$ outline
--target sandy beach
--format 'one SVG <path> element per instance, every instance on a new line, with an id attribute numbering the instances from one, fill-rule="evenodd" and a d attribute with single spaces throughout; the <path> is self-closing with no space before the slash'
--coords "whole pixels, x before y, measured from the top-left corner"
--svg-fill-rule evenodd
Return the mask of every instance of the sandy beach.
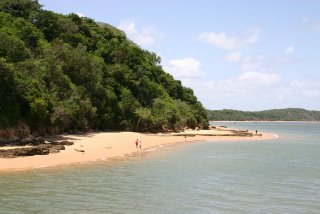
<path id="1" fill-rule="evenodd" d="M 155 148 L 166 145 L 178 143 L 191 143 L 203 141 L 211 141 L 215 142 L 230 141 L 238 141 L 242 140 L 257 141 L 275 138 L 276 136 L 266 133 L 259 133 L 263 136 L 244 137 L 234 136 L 223 136 L 231 133 L 231 131 L 227 130 L 204 130 L 194 131 L 192 130 L 183 132 L 188 135 L 188 137 L 180 136 L 174 136 L 174 133 L 166 134 L 145 134 L 133 132 L 108 132 L 90 133 L 79 135 L 65 135 L 57 136 L 57 140 L 66 140 L 74 142 L 74 145 L 65 147 L 66 149 L 54 154 L 23 157 L 6 159 L 7 158 L 0 158 L 0 172 L 32 169 L 36 168 L 49 167 L 61 165 L 81 163 L 114 158 L 119 157 L 123 157 Z M 137 148 L 135 144 L 136 139 L 141 140 L 142 147 L 141 149 Z M 206 136 L 208 135 L 217 135 L 215 136 Z M 8 148 L 0 148 L 1 149 L 10 149 Z M 196 136 L 189 137 L 194 134 Z"/>

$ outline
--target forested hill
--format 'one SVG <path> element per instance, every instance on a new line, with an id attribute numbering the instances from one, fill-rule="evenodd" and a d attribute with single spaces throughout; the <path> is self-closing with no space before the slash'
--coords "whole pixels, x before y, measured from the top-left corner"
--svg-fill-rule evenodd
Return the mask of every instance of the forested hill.
<path id="1" fill-rule="evenodd" d="M 76 14 L 62 15 L 49 11 L 43 10 L 37 1 L 27 0 L 0 0 L 0 128 L 13 127 L 21 123 L 26 124 L 34 131 L 41 133 L 59 133 L 72 130 L 126 130 L 145 131 L 176 130 L 185 127 L 208 127 L 206 111 L 194 95 L 192 89 L 183 87 L 180 81 L 176 80 L 162 69 L 159 56 L 142 49 L 127 38 L 123 32 L 107 24 L 98 23 L 89 18 L 80 17 Z"/>
<path id="2" fill-rule="evenodd" d="M 294 108 L 289 108 L 285 109 L 277 109 L 262 111 L 253 112 L 247 111 L 227 110 L 229 109 L 219 110 L 207 110 L 209 120 L 224 121 L 320 121 L 320 111 L 309 111 L 304 109 Z"/>

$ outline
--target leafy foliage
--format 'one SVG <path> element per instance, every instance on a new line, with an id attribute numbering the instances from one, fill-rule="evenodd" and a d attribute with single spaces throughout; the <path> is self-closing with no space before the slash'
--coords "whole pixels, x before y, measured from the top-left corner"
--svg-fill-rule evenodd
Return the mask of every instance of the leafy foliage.
<path id="1" fill-rule="evenodd" d="M 33 0 L 2 0 L 0 6 L 0 128 L 13 126 L 21 121 L 27 123 L 33 130 L 39 133 L 95 129 L 109 129 L 147 131 L 172 130 L 178 130 L 187 127 L 208 127 L 207 114 L 201 104 L 194 95 L 192 89 L 183 87 L 180 81 L 176 80 L 169 74 L 164 72 L 160 64 L 160 58 L 155 54 L 142 49 L 127 38 L 123 32 L 107 24 L 97 23 L 91 19 L 72 14 L 66 16 L 42 9 L 38 2 Z"/>

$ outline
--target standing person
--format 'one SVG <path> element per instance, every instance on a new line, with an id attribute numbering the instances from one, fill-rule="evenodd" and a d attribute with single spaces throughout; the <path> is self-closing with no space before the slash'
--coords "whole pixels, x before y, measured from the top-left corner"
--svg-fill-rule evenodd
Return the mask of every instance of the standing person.
<path id="1" fill-rule="evenodd" d="M 258 134 L 258 130 L 255 131 L 256 135 Z"/>
<path id="2" fill-rule="evenodd" d="M 142 143 L 140 139 L 139 144 L 139 148 L 142 149 Z"/>
<path id="3" fill-rule="evenodd" d="M 136 139 L 135 146 L 136 144 L 136 148 L 138 148 L 138 139 Z"/>

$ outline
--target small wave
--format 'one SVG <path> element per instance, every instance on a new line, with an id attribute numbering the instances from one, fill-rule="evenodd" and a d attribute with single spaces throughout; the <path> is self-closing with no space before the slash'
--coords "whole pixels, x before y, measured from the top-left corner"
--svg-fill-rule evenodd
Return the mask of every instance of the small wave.
<path id="1" fill-rule="evenodd" d="M 273 134 L 271 135 L 275 138 L 279 138 L 279 135 L 275 134 Z"/>

